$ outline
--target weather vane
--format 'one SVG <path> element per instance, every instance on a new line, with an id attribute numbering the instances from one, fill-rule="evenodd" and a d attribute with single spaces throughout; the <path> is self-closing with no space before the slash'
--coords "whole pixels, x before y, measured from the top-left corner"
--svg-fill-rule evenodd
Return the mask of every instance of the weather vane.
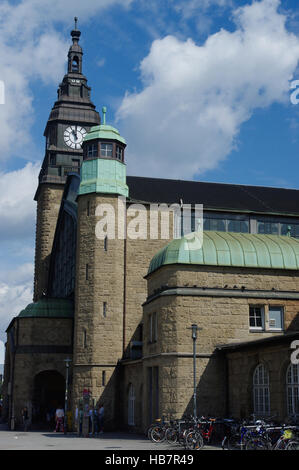
<path id="1" fill-rule="evenodd" d="M 75 30 L 77 30 L 77 28 L 78 18 L 76 17 L 74 17 L 75 25 Z"/>

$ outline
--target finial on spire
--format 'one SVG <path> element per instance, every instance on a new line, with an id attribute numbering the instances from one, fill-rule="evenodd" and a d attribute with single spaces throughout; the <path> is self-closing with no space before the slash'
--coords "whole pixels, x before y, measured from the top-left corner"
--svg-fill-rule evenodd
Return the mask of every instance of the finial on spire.
<path id="1" fill-rule="evenodd" d="M 103 116 L 103 125 L 107 124 L 106 123 L 106 115 L 107 109 L 104 105 L 102 108 Z"/>
<path id="2" fill-rule="evenodd" d="M 74 17 L 74 22 L 75 22 L 74 26 L 75 26 L 73 30 L 72 29 L 71 34 L 73 41 L 74 44 L 78 44 L 81 34 L 81 32 L 77 29 L 78 23 L 78 18 L 76 17 Z"/>

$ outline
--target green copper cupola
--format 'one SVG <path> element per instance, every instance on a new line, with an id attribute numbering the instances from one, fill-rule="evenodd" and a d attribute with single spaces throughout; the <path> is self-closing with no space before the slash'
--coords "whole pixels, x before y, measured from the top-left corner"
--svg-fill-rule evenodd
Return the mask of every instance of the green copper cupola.
<path id="1" fill-rule="evenodd" d="M 79 195 L 91 193 L 95 192 L 100 193 L 116 194 L 128 197 L 128 187 L 126 183 L 126 168 L 124 154 L 126 146 L 126 142 L 117 129 L 111 126 L 106 124 L 106 107 L 102 108 L 103 115 L 102 124 L 91 128 L 88 134 L 85 136 L 83 144 L 83 161 L 81 169 L 81 181 L 79 191 Z"/>

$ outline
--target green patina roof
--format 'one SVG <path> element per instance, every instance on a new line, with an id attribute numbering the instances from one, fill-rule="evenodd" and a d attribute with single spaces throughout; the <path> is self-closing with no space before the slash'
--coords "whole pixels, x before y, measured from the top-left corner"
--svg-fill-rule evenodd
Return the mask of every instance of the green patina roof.
<path id="1" fill-rule="evenodd" d="M 202 246 L 198 237 L 194 237 L 189 235 L 172 241 L 157 253 L 152 259 L 149 267 L 148 274 L 165 265 L 176 264 L 185 264 L 238 267 L 257 268 L 284 269 L 296 270 L 299 269 L 299 240 L 288 236 L 283 236 L 239 233 L 223 232 L 203 231 Z"/>
<path id="2" fill-rule="evenodd" d="M 126 183 L 126 166 L 121 162 L 113 159 L 109 160 L 97 158 L 96 159 L 83 161 L 80 174 L 81 176 L 81 180 L 79 190 L 79 195 L 94 193 L 115 194 L 123 195 L 124 197 L 128 197 L 129 189 Z"/>
<path id="3" fill-rule="evenodd" d="M 126 144 L 126 142 L 124 138 L 120 135 L 118 130 L 110 125 L 102 124 L 103 125 L 93 126 L 90 130 L 86 135 L 84 139 L 84 141 L 88 141 L 96 139 L 101 139 L 116 140 L 124 144 Z"/>
<path id="4" fill-rule="evenodd" d="M 22 310 L 18 316 L 22 318 L 28 317 L 67 318 L 73 318 L 73 303 L 70 299 L 48 298 L 44 298 L 34 303 L 29 304 L 24 310 Z"/>

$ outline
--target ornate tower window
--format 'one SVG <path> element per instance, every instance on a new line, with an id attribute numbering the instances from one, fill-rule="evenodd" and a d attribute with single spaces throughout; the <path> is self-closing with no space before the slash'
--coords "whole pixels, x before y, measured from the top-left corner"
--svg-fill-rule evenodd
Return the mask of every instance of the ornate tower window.
<path id="1" fill-rule="evenodd" d="M 87 147 L 87 156 L 88 158 L 97 157 L 98 155 L 98 145 L 96 144 L 92 144 Z"/>
<path id="2" fill-rule="evenodd" d="M 119 146 L 117 144 L 116 149 L 116 158 L 120 160 L 121 162 L 123 159 L 123 149 Z"/>
<path id="3" fill-rule="evenodd" d="M 113 155 L 113 145 L 109 143 L 101 143 L 101 156 L 106 157 L 112 157 Z"/>
<path id="4" fill-rule="evenodd" d="M 71 70 L 73 71 L 71 72 L 78 73 L 79 71 L 79 59 L 76 55 L 75 57 L 73 57 Z"/>

